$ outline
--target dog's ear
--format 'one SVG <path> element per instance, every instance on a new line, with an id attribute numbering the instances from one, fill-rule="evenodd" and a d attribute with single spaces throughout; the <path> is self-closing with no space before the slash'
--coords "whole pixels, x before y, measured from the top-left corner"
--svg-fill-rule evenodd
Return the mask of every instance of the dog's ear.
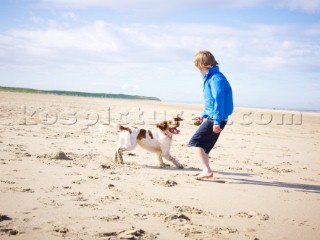
<path id="1" fill-rule="evenodd" d="M 183 121 L 182 117 L 181 119 L 180 116 L 178 116 L 174 118 L 174 121 L 179 122 L 179 121 Z"/>
<path id="2" fill-rule="evenodd" d="M 163 131 L 165 131 L 166 130 L 168 125 L 166 121 L 162 121 L 164 122 L 159 123 L 155 126 L 158 126 L 156 127 Z"/>

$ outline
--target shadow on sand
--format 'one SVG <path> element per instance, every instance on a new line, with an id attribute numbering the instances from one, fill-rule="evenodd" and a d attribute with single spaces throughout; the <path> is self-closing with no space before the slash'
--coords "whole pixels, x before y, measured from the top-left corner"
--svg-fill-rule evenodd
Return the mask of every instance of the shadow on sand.
<path id="1" fill-rule="evenodd" d="M 320 193 L 320 186 L 318 185 L 305 184 L 297 183 L 289 183 L 278 181 L 263 181 L 259 180 L 247 179 L 232 177 L 224 177 L 226 178 L 221 177 L 223 178 L 212 179 L 208 179 L 204 180 L 205 182 L 220 183 L 236 184 L 251 185 L 256 185 L 270 187 L 275 187 L 282 188 L 291 189 L 303 192 L 312 193 Z M 220 175 L 231 176 L 235 176 L 252 177 L 255 175 L 251 174 L 244 173 L 240 173 L 220 172 L 218 171 L 214 173 L 218 173 Z"/>
<path id="2" fill-rule="evenodd" d="M 255 176 L 255 174 L 247 173 L 236 173 L 230 172 L 214 171 L 215 176 L 219 175 L 227 176 L 225 177 L 220 177 L 204 179 L 199 181 L 210 183 L 216 183 L 225 184 L 223 183 L 232 184 L 255 185 L 263 186 L 268 187 L 274 187 L 292 189 L 298 191 L 310 193 L 320 193 L 320 186 L 318 185 L 305 184 L 295 183 L 289 183 L 277 181 L 265 181 L 249 179 L 239 178 L 242 177 L 247 177 L 251 178 Z M 167 167 L 161 168 L 158 166 L 142 165 L 136 164 L 134 165 L 155 170 L 168 171 L 193 172 L 200 171 L 202 169 L 191 167 L 186 167 L 183 169 L 179 169 L 172 165 Z"/>

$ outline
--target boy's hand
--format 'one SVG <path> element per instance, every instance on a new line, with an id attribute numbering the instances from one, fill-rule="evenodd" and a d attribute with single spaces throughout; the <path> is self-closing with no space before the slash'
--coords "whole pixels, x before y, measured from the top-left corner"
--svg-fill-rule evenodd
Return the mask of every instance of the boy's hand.
<path id="1" fill-rule="evenodd" d="M 214 125 L 213 128 L 213 132 L 216 133 L 220 133 L 222 130 L 219 125 Z"/>

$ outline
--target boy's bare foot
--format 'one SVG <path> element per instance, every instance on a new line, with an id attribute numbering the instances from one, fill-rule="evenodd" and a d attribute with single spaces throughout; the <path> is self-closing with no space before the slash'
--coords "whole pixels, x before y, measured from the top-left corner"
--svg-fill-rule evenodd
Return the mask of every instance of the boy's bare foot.
<path id="1" fill-rule="evenodd" d="M 201 180 L 207 178 L 212 178 L 213 176 L 213 172 L 201 172 L 201 173 L 197 175 L 196 180 Z"/>

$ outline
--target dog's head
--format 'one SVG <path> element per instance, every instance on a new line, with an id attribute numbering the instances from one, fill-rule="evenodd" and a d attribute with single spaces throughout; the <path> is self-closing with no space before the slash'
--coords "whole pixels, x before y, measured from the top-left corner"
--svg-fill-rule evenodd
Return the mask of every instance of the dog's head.
<path id="1" fill-rule="evenodd" d="M 167 120 L 157 124 L 157 127 L 163 132 L 167 135 L 172 136 L 174 134 L 179 134 L 180 130 L 178 130 L 178 128 L 180 125 L 180 121 L 183 121 L 183 119 L 178 116 L 174 118 L 172 122 L 172 120 Z"/>

